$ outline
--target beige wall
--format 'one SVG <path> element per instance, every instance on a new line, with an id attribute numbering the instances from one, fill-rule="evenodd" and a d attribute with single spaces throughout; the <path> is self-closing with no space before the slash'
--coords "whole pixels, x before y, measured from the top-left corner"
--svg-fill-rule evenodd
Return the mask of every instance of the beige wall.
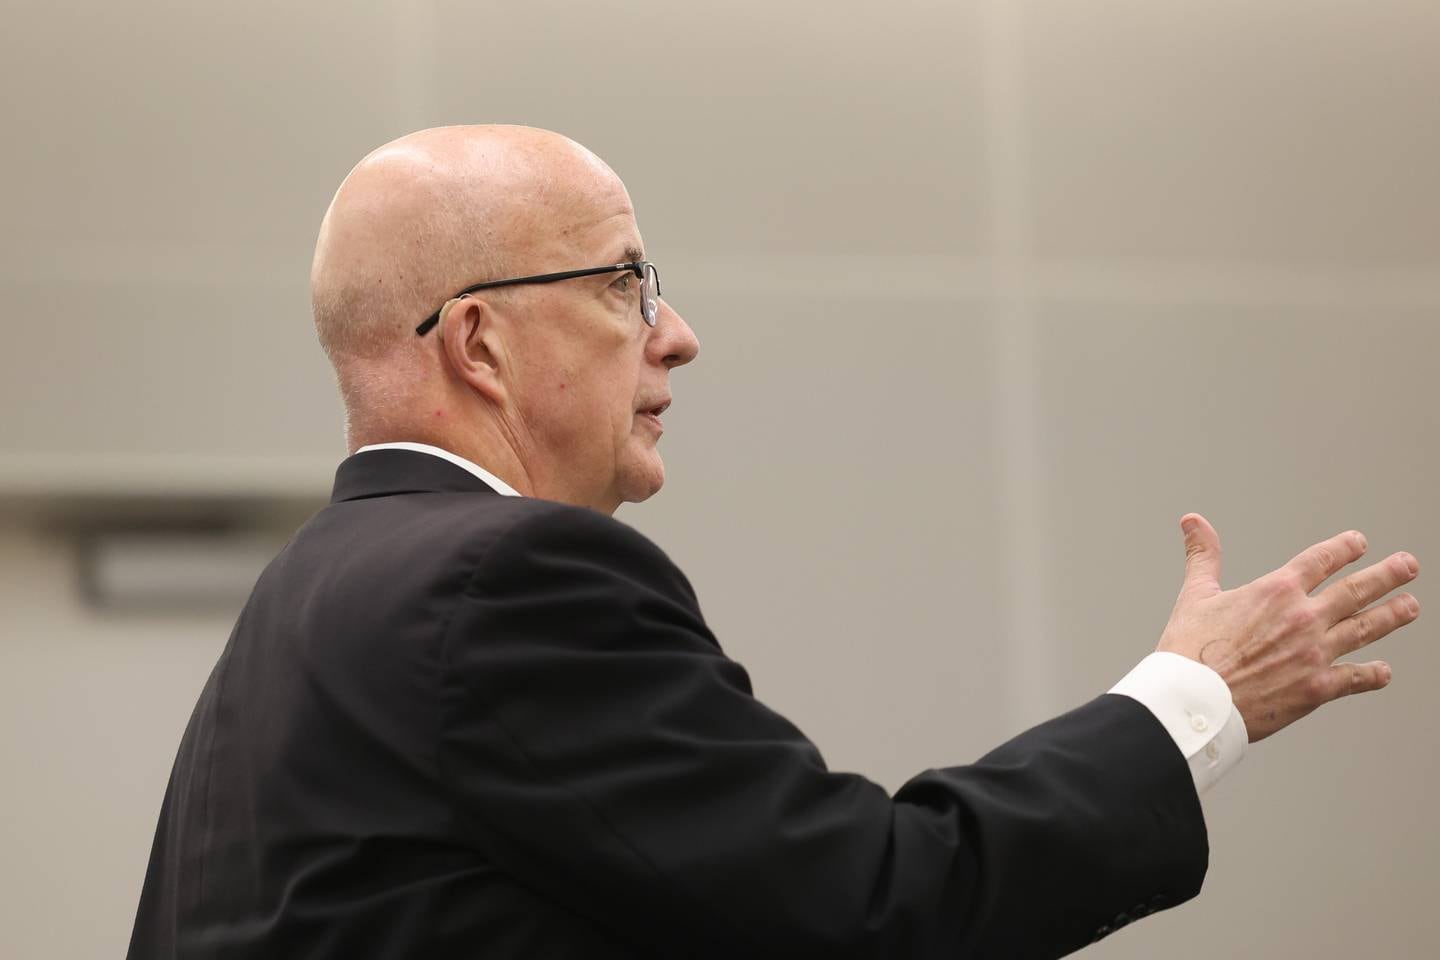
<path id="1" fill-rule="evenodd" d="M 72 537 L 55 533 L 76 510 L 231 496 L 294 500 L 323 494 L 341 449 L 338 405 L 308 325 L 305 277 L 314 230 L 338 178 L 372 145 L 430 123 L 499 120 L 550 125 L 591 145 L 627 179 L 667 294 L 703 340 L 701 361 L 677 373 L 664 444 L 671 481 L 654 502 L 621 510 L 682 563 L 726 648 L 751 669 L 759 695 L 800 723 L 834 764 L 896 786 L 923 767 L 969 761 L 1013 731 L 1102 691 L 1154 645 L 1180 581 L 1179 515 L 1198 508 L 1221 530 L 1230 585 L 1260 574 L 1311 541 L 1351 525 L 1367 531 L 1377 555 L 1403 546 L 1440 571 L 1440 522 L 1433 507 L 1440 342 L 1440 129 L 1432 108 L 1440 72 L 1440 6 L 1419 0 L 1227 2 L 966 2 L 653 4 L 39 3 L 9 1 L 0 52 L 6 148 L 0 155 L 0 272 L 7 342 L 0 361 L 0 757 L 8 800 L 0 831 L 0 956 L 78 958 L 122 953 L 169 764 L 193 700 L 234 613 L 103 613 L 78 601 Z M 1425 620 L 1383 646 L 1397 679 L 1384 695 L 1338 704 L 1259 748 L 1207 798 L 1213 867 L 1200 900 L 1114 936 L 1087 957 L 1427 957 L 1440 952 L 1433 874 L 1440 850 L 1428 803 L 1440 787 L 1430 707 L 1440 659 Z"/>

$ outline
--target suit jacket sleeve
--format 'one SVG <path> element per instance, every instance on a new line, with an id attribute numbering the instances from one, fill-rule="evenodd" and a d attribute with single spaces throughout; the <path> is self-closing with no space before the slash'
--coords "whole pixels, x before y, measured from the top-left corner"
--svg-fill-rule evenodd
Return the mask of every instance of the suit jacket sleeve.
<path id="1" fill-rule="evenodd" d="M 1018 736 L 972 765 L 926 771 L 893 795 L 860 776 L 828 771 L 817 749 L 790 723 L 754 698 L 745 670 L 723 654 L 704 622 L 689 582 L 659 549 L 631 528 L 591 511 L 552 505 L 530 513 L 490 544 L 455 607 L 443 639 L 443 743 L 439 759 L 464 835 L 523 885 L 665 956 L 1055 957 L 1072 951 L 1139 915 L 1186 900 L 1198 892 L 1208 858 L 1204 823 L 1188 767 L 1164 729 L 1144 707 L 1127 697 L 1107 695 Z"/>

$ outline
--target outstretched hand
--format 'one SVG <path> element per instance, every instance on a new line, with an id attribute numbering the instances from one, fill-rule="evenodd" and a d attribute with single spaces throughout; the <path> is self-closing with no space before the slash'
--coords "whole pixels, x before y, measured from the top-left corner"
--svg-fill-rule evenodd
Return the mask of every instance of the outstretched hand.
<path id="1" fill-rule="evenodd" d="M 1322 705 L 1343 696 L 1380 689 L 1389 683 L 1392 671 L 1386 662 L 1339 663 L 1335 661 L 1417 619 L 1419 602 L 1406 592 L 1380 603 L 1373 603 L 1418 576 L 1418 561 L 1403 551 L 1339 580 L 1315 596 L 1309 596 L 1326 578 L 1362 557 L 1368 545 L 1358 531 L 1345 532 L 1308 548 L 1283 566 L 1239 588 L 1224 592 L 1220 587 L 1221 555 L 1218 534 L 1204 517 L 1188 513 L 1180 523 L 1185 538 L 1186 568 L 1183 586 L 1157 649 L 1181 654 L 1215 669 L 1229 686 L 1235 704 L 1244 719 L 1251 743 L 1264 739 Z"/>

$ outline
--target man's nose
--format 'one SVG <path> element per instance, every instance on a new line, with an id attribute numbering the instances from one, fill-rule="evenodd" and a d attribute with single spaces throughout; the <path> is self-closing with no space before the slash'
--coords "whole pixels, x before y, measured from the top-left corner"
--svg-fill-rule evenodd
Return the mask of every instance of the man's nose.
<path id="1" fill-rule="evenodd" d="M 660 298 L 655 334 L 652 338 L 652 351 L 659 353 L 663 364 L 668 368 L 680 366 L 693 361 L 698 354 L 700 345 L 694 333 L 681 316 Z"/>

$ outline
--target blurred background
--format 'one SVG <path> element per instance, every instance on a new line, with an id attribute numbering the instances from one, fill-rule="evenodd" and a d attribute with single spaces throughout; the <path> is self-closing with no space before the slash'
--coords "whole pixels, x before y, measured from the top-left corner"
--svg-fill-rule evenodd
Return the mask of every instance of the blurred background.
<path id="1" fill-rule="evenodd" d="M 896 787 L 923 768 L 969 762 L 1020 729 L 1101 693 L 1155 645 L 1181 580 L 1180 515 L 1201 510 L 1221 531 L 1229 587 L 1264 573 L 1313 541 L 1352 526 L 1367 532 L 1375 558 L 1404 547 L 1440 571 L 1440 521 L 1433 504 L 1440 384 L 1439 6 L 1429 0 L 898 0 L 888 3 L 272 2 L 3 2 L 0 287 L 6 311 L 0 365 L 0 751 L 6 801 L 0 824 L 0 956 L 78 958 L 123 956 L 171 760 L 193 703 L 260 565 L 324 499 L 344 449 L 339 402 L 309 321 L 307 274 L 314 233 L 335 187 L 361 155 L 399 134 L 430 125 L 504 120 L 559 129 L 603 155 L 628 183 L 668 298 L 702 339 L 700 361 L 675 373 L 664 492 L 618 515 L 658 541 L 689 574 L 722 644 L 750 669 L 759 696 L 800 724 L 836 766 Z M 1434 688 L 1440 676 L 1434 613 L 1377 648 L 1396 670 L 1388 692 L 1338 703 L 1260 746 L 1206 798 L 1213 864 L 1202 897 L 1089 948 L 1094 958 L 1440 956 Z"/>

